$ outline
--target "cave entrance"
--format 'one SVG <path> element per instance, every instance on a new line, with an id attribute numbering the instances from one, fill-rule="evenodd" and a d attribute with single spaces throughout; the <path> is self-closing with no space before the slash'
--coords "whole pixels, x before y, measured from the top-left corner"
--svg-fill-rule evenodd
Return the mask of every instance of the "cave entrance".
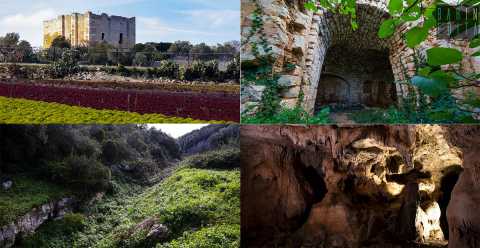
<path id="1" fill-rule="evenodd" d="M 396 92 L 393 74 L 388 57 L 388 53 L 371 49 L 358 51 L 345 45 L 338 45 L 328 49 L 318 86 L 315 104 L 315 112 L 328 105 L 333 111 L 357 110 L 366 107 L 373 107 L 386 108 L 396 102 Z"/>
<path id="2" fill-rule="evenodd" d="M 461 168 L 459 168 L 451 171 L 445 174 L 445 175 L 441 180 L 440 185 L 440 189 L 442 194 L 438 201 L 441 210 L 440 225 L 445 238 L 447 241 L 449 238 L 449 231 L 446 213 L 448 205 L 450 201 L 452 192 L 454 187 L 458 180 L 461 172 Z"/>
<path id="3" fill-rule="evenodd" d="M 304 107 L 308 112 L 315 113 L 327 106 L 334 112 L 348 112 L 370 107 L 384 108 L 397 103 L 397 86 L 395 82 L 394 72 L 391 61 L 397 61 L 392 59 L 398 49 L 390 49 L 393 43 L 387 39 L 380 39 L 377 34 L 382 23 L 389 15 L 382 4 L 374 1 L 359 0 L 357 4 L 357 17 L 358 29 L 352 30 L 350 17 L 343 15 L 327 12 L 319 23 L 319 38 L 312 44 L 314 48 L 311 57 L 307 58 L 309 64 L 306 71 L 307 81 L 304 92 L 305 96 Z"/>

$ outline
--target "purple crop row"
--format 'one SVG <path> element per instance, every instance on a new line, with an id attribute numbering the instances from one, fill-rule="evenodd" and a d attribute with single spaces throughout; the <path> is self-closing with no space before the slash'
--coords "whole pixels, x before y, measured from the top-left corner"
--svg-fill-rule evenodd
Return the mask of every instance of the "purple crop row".
<path id="1" fill-rule="evenodd" d="M 127 90 L 93 89 L 32 85 L 18 83 L 14 84 L 8 83 L 0 83 L 0 96 L 60 103 L 98 109 L 106 109 L 128 111 L 140 113 L 154 113 L 172 116 L 205 120 L 219 120 L 239 122 L 239 112 L 240 106 L 238 94 L 220 93 L 208 93 L 182 92 Z"/>

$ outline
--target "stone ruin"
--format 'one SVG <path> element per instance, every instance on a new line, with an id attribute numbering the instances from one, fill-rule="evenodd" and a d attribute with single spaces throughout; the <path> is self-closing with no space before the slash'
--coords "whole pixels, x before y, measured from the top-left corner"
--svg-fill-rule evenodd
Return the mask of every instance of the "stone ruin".
<path id="1" fill-rule="evenodd" d="M 304 98 L 302 105 L 311 115 L 322 106 L 329 106 L 342 109 L 360 107 L 384 107 L 401 102 L 404 97 L 415 88 L 404 82 L 415 74 L 415 56 L 422 57 L 428 48 L 441 45 L 458 48 L 465 54 L 472 54 L 474 51 L 468 47 L 468 40 L 443 40 L 437 39 L 434 31 L 417 49 L 412 49 L 407 46 L 402 35 L 414 25 L 406 24 L 398 28 L 390 39 L 379 39 L 377 33 L 382 21 L 388 17 L 387 0 L 357 0 L 357 18 L 359 29 L 353 32 L 350 22 L 350 17 L 321 10 L 317 14 L 304 9 L 305 0 L 242 0 L 242 63 L 255 64 L 258 58 L 253 54 L 253 46 L 263 35 L 272 50 L 270 53 L 274 61 L 274 72 L 280 76 L 278 84 L 284 88 L 280 94 L 282 104 L 289 107 L 295 106 L 303 92 Z M 242 88 L 242 112 L 258 105 L 265 87 L 245 84 Z M 480 64 L 475 57 L 465 56 L 459 69 L 464 72 L 480 72 Z M 251 33 L 253 14 L 259 7 L 263 22 L 263 32 Z M 259 46 L 258 51 L 260 55 L 268 54 Z"/>

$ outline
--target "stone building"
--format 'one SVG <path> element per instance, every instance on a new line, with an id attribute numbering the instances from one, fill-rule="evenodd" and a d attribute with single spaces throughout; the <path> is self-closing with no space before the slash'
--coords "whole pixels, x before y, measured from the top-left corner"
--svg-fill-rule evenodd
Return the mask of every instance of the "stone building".
<path id="1" fill-rule="evenodd" d="M 69 40 L 72 46 L 88 46 L 96 43 L 105 42 L 119 48 L 131 48 L 135 45 L 136 39 L 136 24 L 135 17 L 129 18 L 118 16 L 110 16 L 104 13 L 100 15 L 93 14 L 92 12 L 86 12 L 85 14 L 73 13 L 70 15 L 62 15 L 56 18 L 56 19 L 44 21 L 43 26 L 44 39 L 43 40 L 43 46 L 46 48 L 50 47 L 53 40 L 59 36 L 63 36 L 68 40 Z"/>
<path id="2" fill-rule="evenodd" d="M 464 55 L 476 52 L 469 48 L 467 40 L 445 40 L 437 39 L 435 34 L 431 33 L 426 41 L 413 50 L 406 45 L 403 34 L 411 28 L 413 24 L 406 24 L 399 27 L 390 39 L 379 39 L 377 33 L 382 22 L 389 17 L 387 6 L 388 0 L 357 0 L 357 20 L 359 27 L 357 31 L 352 30 L 349 16 L 331 13 L 323 9 L 315 13 L 304 9 L 305 0 L 242 0 L 242 63 L 255 64 L 257 59 L 252 48 L 257 47 L 260 55 L 266 54 L 262 46 L 254 46 L 261 40 L 267 41 L 274 64 L 274 72 L 280 76 L 278 84 L 284 88 L 280 94 L 282 104 L 291 107 L 295 106 L 303 95 L 303 107 L 312 114 L 321 106 L 331 105 L 349 108 L 359 106 L 383 107 L 400 102 L 413 88 L 404 81 L 415 74 L 416 57 L 422 57 L 427 49 L 436 46 L 448 46 L 460 49 Z M 265 86 L 242 86 L 242 111 L 258 106 Z M 460 65 L 463 72 L 480 71 L 480 63 L 475 57 L 466 56 Z M 263 20 L 263 27 L 260 31 L 252 28 L 256 14 Z"/>

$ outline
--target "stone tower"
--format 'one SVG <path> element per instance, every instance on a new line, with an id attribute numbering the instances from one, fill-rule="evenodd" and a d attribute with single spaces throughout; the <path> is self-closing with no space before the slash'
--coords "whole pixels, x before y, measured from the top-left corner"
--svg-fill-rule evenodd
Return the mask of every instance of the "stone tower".
<path id="1" fill-rule="evenodd" d="M 50 47 L 53 40 L 59 36 L 63 36 L 70 41 L 71 45 L 75 47 L 80 46 L 88 46 L 96 43 L 105 42 L 121 49 L 131 48 L 135 45 L 136 39 L 136 34 L 135 17 L 129 18 L 117 16 L 109 16 L 104 13 L 97 15 L 87 11 L 85 14 L 73 13 L 70 15 L 62 15 L 52 20 L 44 21 L 43 26 L 43 31 L 44 35 L 43 44 L 44 48 Z"/>

